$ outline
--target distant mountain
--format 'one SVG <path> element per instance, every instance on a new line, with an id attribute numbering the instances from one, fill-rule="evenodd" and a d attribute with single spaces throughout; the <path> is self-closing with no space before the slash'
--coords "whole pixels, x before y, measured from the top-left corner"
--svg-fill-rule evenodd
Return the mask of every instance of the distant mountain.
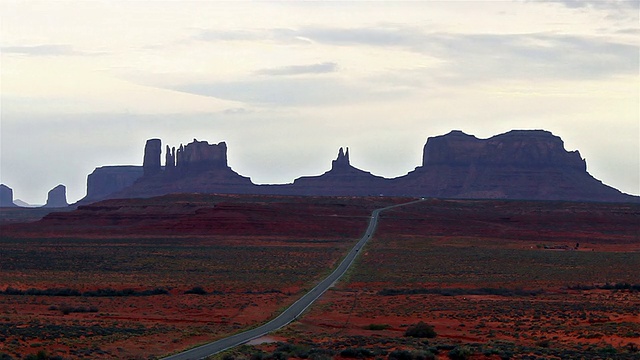
<path id="1" fill-rule="evenodd" d="M 248 194 L 360 196 L 374 195 L 449 198 L 555 200 L 618 202 L 639 202 L 640 197 L 625 194 L 593 178 L 586 170 L 586 163 L 577 151 L 566 151 L 562 140 L 548 131 L 538 130 L 515 130 L 486 139 L 480 139 L 459 131 L 453 131 L 445 135 L 428 138 L 423 150 L 423 164 L 406 175 L 391 179 L 380 177 L 354 167 L 350 164 L 349 151 L 341 148 L 329 171 L 321 175 L 297 178 L 292 184 L 274 185 L 254 185 L 249 178 L 237 174 L 227 165 L 227 148 L 225 143 L 213 144 L 196 140 L 178 149 L 166 147 L 165 166 L 161 167 L 161 140 L 149 139 L 145 147 L 143 167 L 122 166 L 96 169 L 89 177 L 87 195 L 80 203 L 86 203 L 107 198 L 149 197 L 173 193 L 229 193 Z"/>
<path id="2" fill-rule="evenodd" d="M 20 207 L 35 208 L 40 207 L 43 205 L 38 205 L 30 204 L 26 202 L 19 199 L 14 199 L 13 202 L 16 205 Z"/>

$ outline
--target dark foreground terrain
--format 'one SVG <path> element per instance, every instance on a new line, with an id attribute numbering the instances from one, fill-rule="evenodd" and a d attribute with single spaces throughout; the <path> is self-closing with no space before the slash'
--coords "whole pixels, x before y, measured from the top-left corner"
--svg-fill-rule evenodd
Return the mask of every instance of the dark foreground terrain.
<path id="1" fill-rule="evenodd" d="M 221 358 L 268 359 L 298 358 L 483 359 L 608 359 L 638 359 L 640 340 L 640 205 L 628 204 L 500 201 L 431 200 L 382 214 L 378 230 L 346 278 L 321 298 L 303 317 L 257 344 L 243 346 L 217 356 Z M 223 336 L 268 320 L 327 273 L 365 230 L 371 210 L 408 199 L 327 197 L 172 195 L 149 199 L 112 200 L 79 208 L 71 212 L 50 214 L 38 223 L 3 225 L 0 241 L 0 353 L 16 359 L 39 353 L 70 359 L 121 359 L 154 358 Z M 426 337 L 411 337 L 414 324 L 426 323 Z"/>

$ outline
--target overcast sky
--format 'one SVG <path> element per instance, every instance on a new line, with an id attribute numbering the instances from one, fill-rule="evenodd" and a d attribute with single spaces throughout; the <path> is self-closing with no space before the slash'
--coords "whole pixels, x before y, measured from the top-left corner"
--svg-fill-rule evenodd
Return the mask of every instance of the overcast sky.
<path id="1" fill-rule="evenodd" d="M 6 1 L 0 2 L 1 88 L 1 126 L 0 181 L 14 189 L 14 197 L 31 203 L 44 204 L 48 190 L 60 183 L 66 184 L 70 203 L 86 194 L 86 177 L 96 166 L 128 164 L 141 165 L 145 140 L 156 136 L 172 147 L 195 139 L 227 143 L 230 167 L 258 183 L 288 183 L 301 176 L 321 174 L 328 169 L 340 146 L 349 146 L 352 165 L 384 177 L 400 177 L 420 165 L 425 139 L 457 129 L 484 139 L 514 129 L 545 129 L 564 139 L 566 150 L 579 150 L 592 176 L 627 193 L 640 194 L 639 35 L 638 1 L 577 0 L 555 1 L 441 1 L 419 2 L 327 2 L 95 1 Z"/>

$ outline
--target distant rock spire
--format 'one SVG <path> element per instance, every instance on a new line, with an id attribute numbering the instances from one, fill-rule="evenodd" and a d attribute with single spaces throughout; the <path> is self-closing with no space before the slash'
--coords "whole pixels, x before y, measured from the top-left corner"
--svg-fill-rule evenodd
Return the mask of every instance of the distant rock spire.
<path id="1" fill-rule="evenodd" d="M 144 153 L 143 166 L 144 176 L 148 176 L 161 172 L 161 139 L 149 139 L 146 143 Z"/>
<path id="2" fill-rule="evenodd" d="M 175 146 L 171 149 L 167 144 L 166 148 L 165 161 L 165 171 L 170 172 L 172 172 L 175 168 Z"/>
<path id="3" fill-rule="evenodd" d="M 337 169 L 342 169 L 350 167 L 349 153 L 348 146 L 346 149 L 346 153 L 342 147 L 341 147 L 338 152 L 338 156 L 335 161 L 334 159 L 332 162 L 332 170 Z"/>
<path id="4" fill-rule="evenodd" d="M 47 201 L 44 207 L 67 207 L 68 205 L 66 198 L 66 187 L 61 183 L 48 192 Z"/>

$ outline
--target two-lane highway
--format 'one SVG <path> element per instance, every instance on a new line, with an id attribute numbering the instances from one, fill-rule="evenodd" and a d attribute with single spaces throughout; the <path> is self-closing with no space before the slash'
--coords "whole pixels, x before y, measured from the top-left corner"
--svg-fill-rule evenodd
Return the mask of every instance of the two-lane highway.
<path id="1" fill-rule="evenodd" d="M 166 360 L 189 360 L 202 359 L 206 357 L 247 342 L 253 339 L 257 338 L 281 328 L 294 320 L 301 314 L 317 299 L 335 283 L 344 274 L 354 261 L 360 250 L 372 236 L 376 228 L 379 215 L 382 211 L 423 201 L 423 199 L 405 203 L 386 207 L 374 210 L 372 213 L 368 228 L 363 236 L 350 251 L 337 268 L 328 276 L 274 319 L 265 324 L 253 329 L 225 338 L 164 358 Z"/>

